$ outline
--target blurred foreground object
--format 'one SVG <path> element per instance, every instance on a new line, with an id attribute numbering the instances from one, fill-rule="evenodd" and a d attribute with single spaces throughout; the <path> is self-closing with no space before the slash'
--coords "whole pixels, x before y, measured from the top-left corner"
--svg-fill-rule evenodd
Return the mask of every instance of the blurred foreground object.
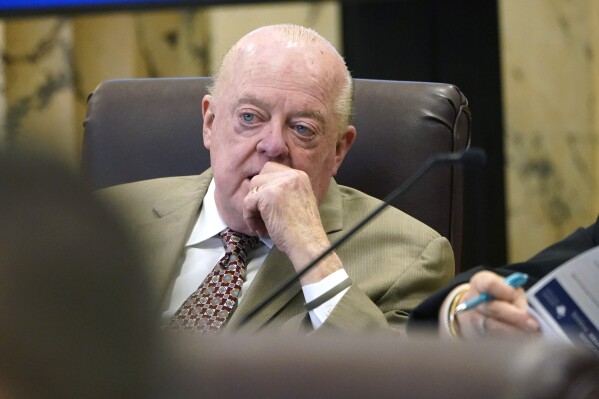
<path id="1" fill-rule="evenodd" d="M 141 267 L 125 234 L 109 210 L 96 200 L 83 182 L 59 164 L 37 154 L 19 155 L 1 153 L 0 161 L 0 397 L 19 398 L 145 398 L 146 368 L 151 330 L 151 320 L 146 309 L 147 289 Z"/>
<path id="2" fill-rule="evenodd" d="M 183 337 L 172 342 L 171 360 L 163 362 L 168 374 L 155 397 L 200 398 L 208 399 L 234 397 L 243 391 L 243 397 L 262 398 L 425 398 L 509 398 L 514 399 L 599 398 L 599 357 L 571 346 L 551 344 L 540 340 L 499 341 L 491 339 L 474 342 L 449 342 L 426 336 L 416 339 L 374 335 L 361 337 L 314 335 L 301 340 L 294 336 L 292 346 L 288 336 L 262 334 L 254 337 L 224 336 L 211 338 Z M 214 384 L 215 379 L 226 374 L 234 369 L 234 384 Z"/>

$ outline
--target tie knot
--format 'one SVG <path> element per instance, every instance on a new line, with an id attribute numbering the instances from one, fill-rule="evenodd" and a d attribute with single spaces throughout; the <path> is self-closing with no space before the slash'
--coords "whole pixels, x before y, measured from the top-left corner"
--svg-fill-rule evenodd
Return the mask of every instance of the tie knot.
<path id="1" fill-rule="evenodd" d="M 249 236 L 245 234 L 237 232 L 228 228 L 219 234 L 225 248 L 226 253 L 230 254 L 234 253 L 238 255 L 245 260 L 247 258 L 247 254 L 254 248 L 256 247 L 259 242 L 259 238 L 254 236 Z"/>

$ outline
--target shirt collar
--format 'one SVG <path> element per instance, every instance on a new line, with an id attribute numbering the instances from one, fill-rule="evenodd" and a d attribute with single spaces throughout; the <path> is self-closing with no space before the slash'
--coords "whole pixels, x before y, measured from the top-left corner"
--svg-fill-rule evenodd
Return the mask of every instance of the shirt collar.
<path id="1" fill-rule="evenodd" d="M 227 228 L 226 224 L 221 217 L 218 211 L 215 200 L 215 182 L 213 178 L 203 199 L 200 213 L 198 218 L 187 242 L 186 241 L 186 246 L 192 246 L 204 241 L 208 240 Z M 274 245 L 271 239 L 261 237 L 260 240 L 271 249 Z"/>

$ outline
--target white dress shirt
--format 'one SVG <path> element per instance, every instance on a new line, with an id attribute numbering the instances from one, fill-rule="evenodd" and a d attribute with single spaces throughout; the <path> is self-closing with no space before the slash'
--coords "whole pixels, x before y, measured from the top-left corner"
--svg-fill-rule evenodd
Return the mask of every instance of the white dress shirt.
<path id="1" fill-rule="evenodd" d="M 165 321 L 169 320 L 186 299 L 195 291 L 226 252 L 218 233 L 227 228 L 217 209 L 214 196 L 215 183 L 212 179 L 206 194 L 200 213 L 184 249 L 184 257 L 180 273 L 174 282 L 163 317 Z M 246 278 L 238 301 L 243 301 L 243 293 L 249 289 L 254 278 L 273 246 L 272 239 L 262 237 L 261 240 L 264 245 L 260 245 L 248 254 L 249 263 L 247 265 Z M 328 276 L 319 282 L 302 287 L 303 292 L 306 302 L 310 302 L 328 291 L 347 278 L 348 276 L 345 270 L 341 269 Z M 349 288 L 346 288 L 334 297 L 309 312 L 314 329 L 320 327 Z"/>

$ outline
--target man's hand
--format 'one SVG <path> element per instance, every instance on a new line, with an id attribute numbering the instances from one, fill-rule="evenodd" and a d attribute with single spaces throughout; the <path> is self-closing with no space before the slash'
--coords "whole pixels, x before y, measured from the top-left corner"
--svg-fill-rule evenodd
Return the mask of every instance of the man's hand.
<path id="1" fill-rule="evenodd" d="M 274 162 L 267 162 L 259 174 L 250 179 L 252 188 L 244 200 L 243 216 L 248 226 L 260 236 L 270 236 L 277 248 L 287 254 L 298 272 L 331 245 L 322 225 L 316 198 L 313 192 L 310 180 L 306 173 Z M 323 278 L 342 267 L 339 258 L 333 253 L 322 261 L 318 266 L 301 278 L 302 285 L 318 282 Z"/>
<path id="2" fill-rule="evenodd" d="M 482 271 L 475 274 L 470 281 L 470 289 L 461 297 L 460 304 L 485 292 L 491 295 L 494 299 L 466 312 L 458 313 L 457 318 L 461 334 L 465 338 L 471 338 L 489 335 L 493 336 L 523 334 L 537 334 L 541 330 L 535 318 L 527 312 L 527 300 L 523 289 L 511 287 L 504 282 L 504 278 L 489 271 Z"/>

